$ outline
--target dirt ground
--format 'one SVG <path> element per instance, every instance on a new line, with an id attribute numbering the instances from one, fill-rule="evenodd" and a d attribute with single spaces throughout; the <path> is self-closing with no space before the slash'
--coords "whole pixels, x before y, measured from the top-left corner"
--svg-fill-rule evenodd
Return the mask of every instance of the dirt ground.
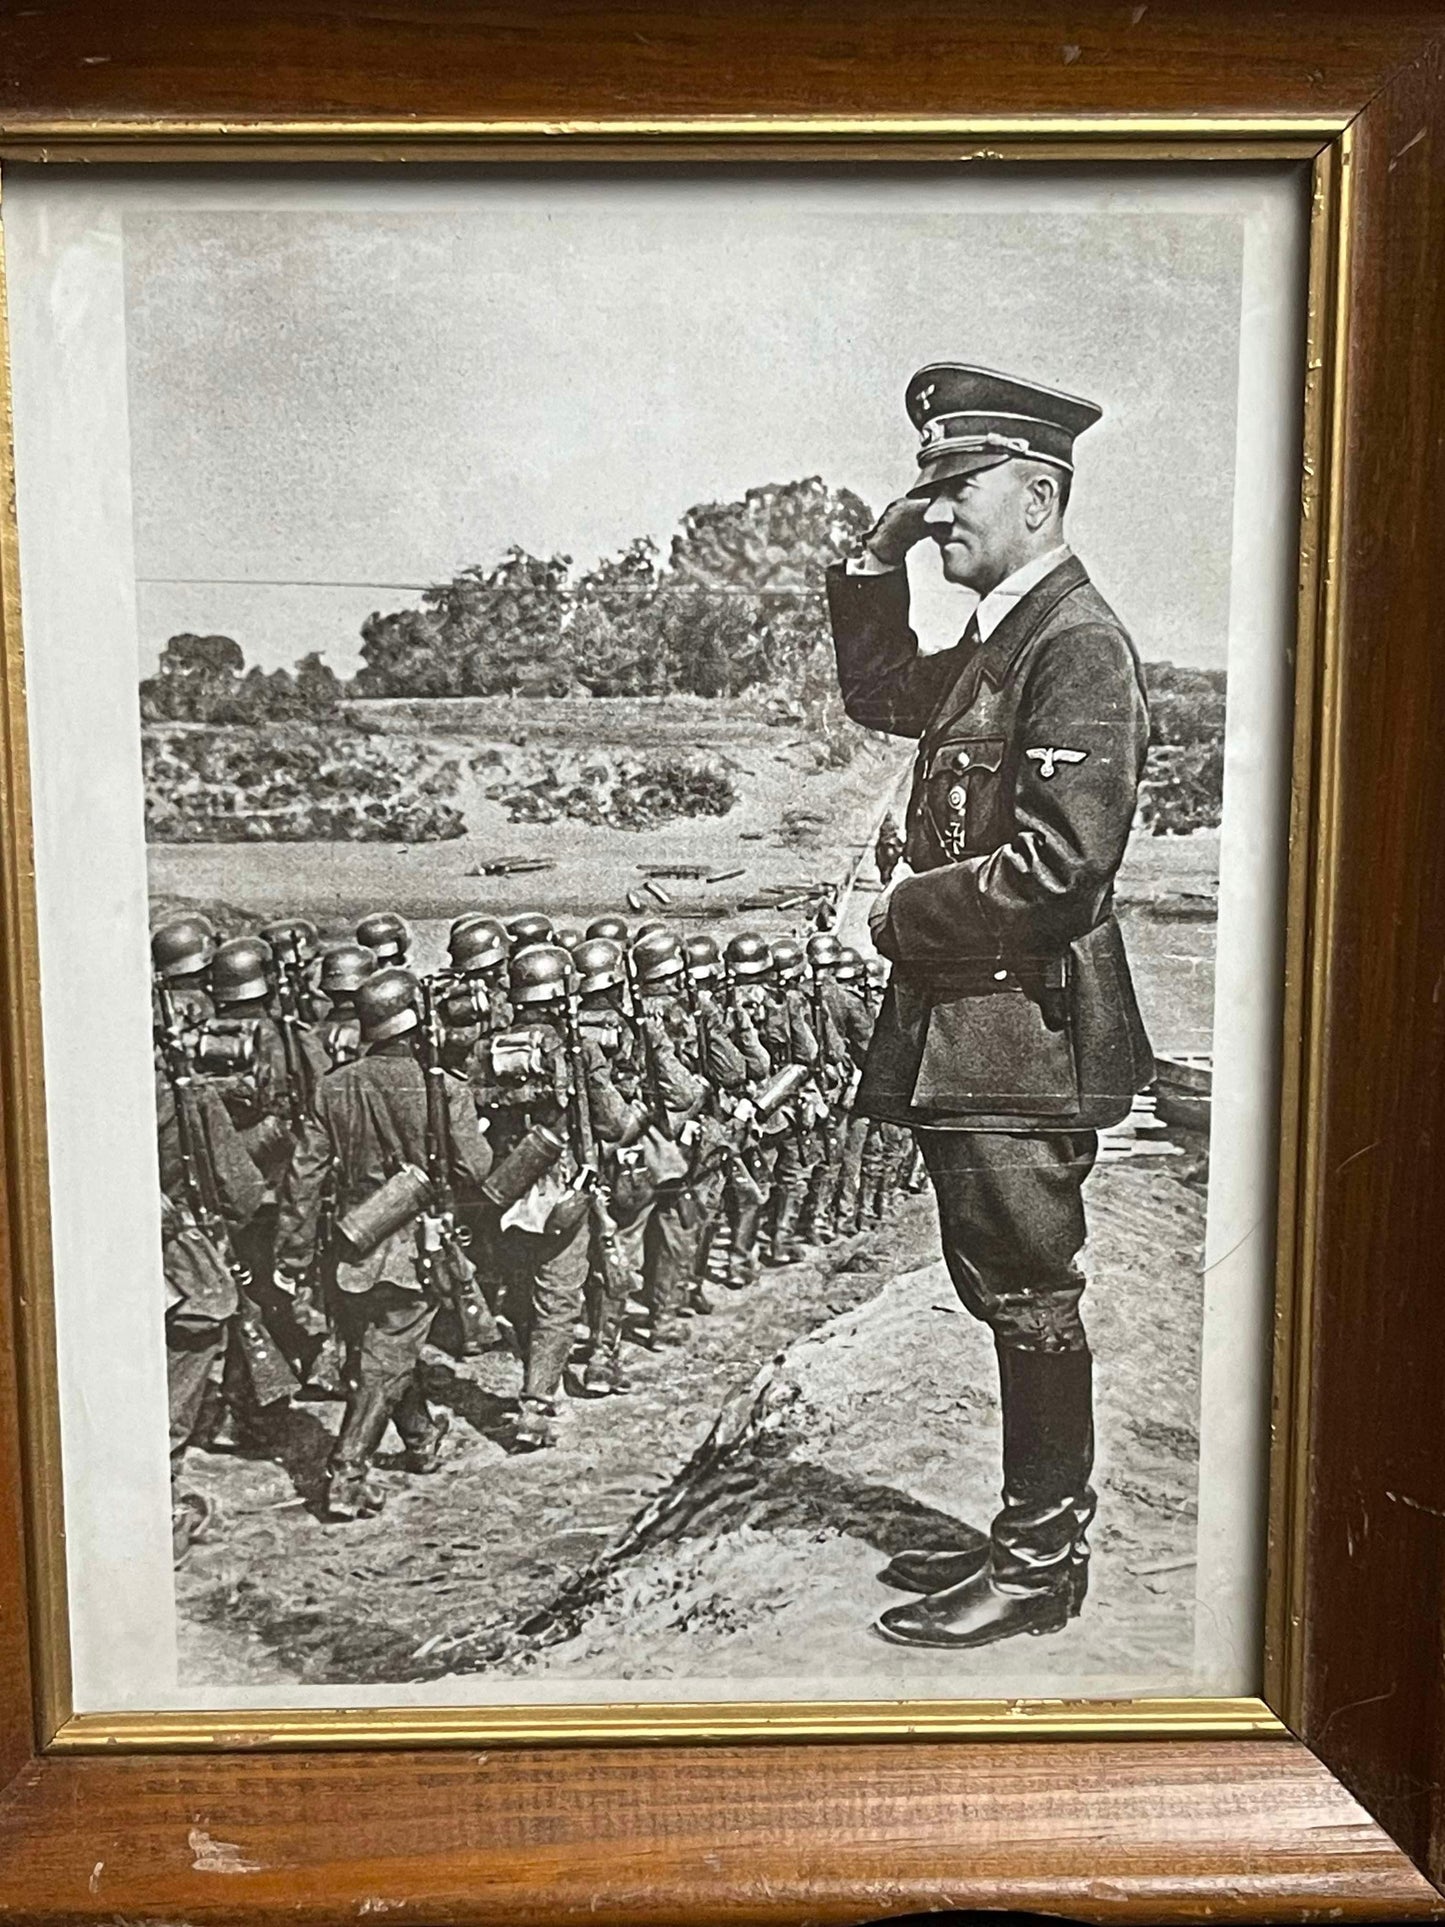
<path id="1" fill-rule="evenodd" d="M 985 1526 L 996 1501 L 998 1450 L 995 1372 L 988 1335 L 961 1311 L 939 1262 L 931 1197 L 903 1198 L 891 1222 L 737 1294 L 716 1290 L 717 1313 L 692 1321 L 685 1349 L 634 1356 L 637 1391 L 625 1399 L 568 1401 L 560 1445 L 540 1456 L 509 1457 L 502 1442 L 520 1368 L 505 1350 L 465 1364 L 428 1353 L 428 1393 L 453 1416 L 447 1458 L 429 1479 L 384 1470 L 391 1501 L 377 1520 L 328 1524 L 317 1514 L 325 1459 L 339 1407 L 299 1406 L 275 1460 L 192 1453 L 187 1481 L 221 1504 L 225 1521 L 178 1573 L 181 1682 L 246 1684 L 474 1680 L 480 1697 L 505 1697 L 507 1680 L 595 1692 L 608 1682 L 640 1695 L 705 1691 L 708 1681 L 746 1680 L 767 1695 L 1171 1690 L 1187 1683 L 1192 1652 L 1202 1199 L 1167 1156 L 1105 1161 L 1089 1185 L 1093 1282 L 1087 1304 L 1099 1363 L 1099 1513 L 1090 1604 L 1064 1634 L 947 1660 L 886 1645 L 868 1631 L 875 1613 L 896 1600 L 874 1574 L 903 1545 L 946 1542 L 956 1519 Z M 729 1448 L 725 1478 L 716 1478 L 719 1441 Z"/>

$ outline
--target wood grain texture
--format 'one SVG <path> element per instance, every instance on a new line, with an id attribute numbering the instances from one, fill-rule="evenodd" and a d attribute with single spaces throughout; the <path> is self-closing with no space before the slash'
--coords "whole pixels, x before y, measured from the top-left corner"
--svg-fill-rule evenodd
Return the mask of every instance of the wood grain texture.
<path id="1" fill-rule="evenodd" d="M 516 117 L 803 113 L 1235 112 L 1259 109 L 1303 113 L 1357 109 L 1440 28 L 1438 8 L 1394 0 L 1315 0 L 1309 5 L 1153 0 L 1147 5 L 1076 0 L 896 0 L 791 0 L 696 0 L 686 5 L 568 3 L 527 8 L 468 0 L 395 0 L 377 7 L 335 0 L 154 0 L 128 7 L 105 0 L 62 0 L 8 11 L 0 27 L 0 114 L 146 115 Z"/>
<path id="2" fill-rule="evenodd" d="M 1357 202 L 1347 403 L 1341 699 L 1343 811 L 1324 1143 L 1310 1508 L 1304 1736 L 1436 1878 L 1445 1879 L 1445 1424 L 1445 920 L 1445 676 L 1437 573 L 1445 504 L 1445 69 L 1438 48 L 1394 80 L 1356 123 Z"/>
<path id="3" fill-rule="evenodd" d="M 159 1919 L 207 1924 L 281 1917 L 312 1927 L 393 1915 L 433 1927 L 584 1920 L 600 1923 L 840 1923 L 945 1907 L 1043 1909 L 1081 1920 L 1354 1920 L 1438 1918 L 1445 1906 L 1307 1751 L 1290 1740 L 1257 1742 L 781 1747 L 300 1756 L 54 1759 L 25 1770 L 0 1806 L 0 1916 L 34 1924 Z"/>
<path id="4" fill-rule="evenodd" d="M 818 1 L 520 7 L 476 0 L 145 0 L 37 0 L 0 15 L 0 116 L 545 118 L 777 114 L 1360 113 L 1346 525 L 1343 868 L 1328 1107 L 1304 1735 L 1361 1800 L 1445 1879 L 1445 1672 L 1440 1633 L 1445 1603 L 1445 1201 L 1437 1170 L 1445 1137 L 1445 667 L 1434 604 L 1445 473 L 1445 80 L 1428 47 L 1445 33 L 1445 0 L 1256 5 L 1237 0 Z M 0 1917 L 29 1922 L 351 1920 L 385 1913 L 423 1923 L 848 1921 L 948 1906 L 1028 1907 L 1093 1920 L 1423 1919 L 1436 1905 L 1425 1885 L 1327 1770 L 1292 1742 L 1130 1743 L 545 1752 L 55 1759 L 22 1768 L 0 1805 Z M 9 1334 L 0 1336 L 0 1779 L 25 1758 L 29 1719 Z"/>

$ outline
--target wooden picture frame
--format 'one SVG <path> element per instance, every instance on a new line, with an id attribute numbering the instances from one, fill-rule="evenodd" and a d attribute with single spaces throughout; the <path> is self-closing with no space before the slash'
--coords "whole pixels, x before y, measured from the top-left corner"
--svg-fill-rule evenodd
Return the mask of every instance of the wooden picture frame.
<path id="1" fill-rule="evenodd" d="M 1444 1086 L 1439 995 L 1445 900 L 1432 832 L 1445 783 L 1440 675 L 1432 656 L 1429 532 L 1443 473 L 1445 188 L 1434 165 L 1445 129 L 1445 15 L 1393 5 L 1264 17 L 1213 4 L 1184 22 L 1137 8 L 1078 12 L 846 7 L 790 19 L 741 8 L 709 15 L 576 13 L 561 24 L 410 4 L 377 21 L 177 3 L 118 21 L 96 8 L 12 18 L 0 162 L 621 159 L 1288 160 L 1314 170 L 1283 1164 L 1298 1184 L 1283 1200 L 1267 1676 L 1263 1701 L 1118 1713 L 993 1709 L 992 1719 L 864 1717 L 809 1744 L 803 1721 L 619 1719 L 584 1748 L 565 1718 L 478 1738 L 472 1723 L 352 1721 L 350 1732 L 276 1718 L 68 1721 L 55 1501 L 59 1450 L 50 1385 L 43 1129 L 38 1106 L 38 968 L 31 928 L 15 520 L 6 516 L 5 1126 L 12 1291 L 0 1304 L 0 1902 L 16 1919 L 348 1919 L 393 1908 L 417 1919 L 857 1920 L 937 1907 L 1041 1908 L 1079 1918 L 1424 1918 L 1445 1910 L 1428 1883 L 1445 1879 L 1437 1741 L 1445 1474 L 1437 1451 L 1440 1205 L 1431 1152 Z"/>

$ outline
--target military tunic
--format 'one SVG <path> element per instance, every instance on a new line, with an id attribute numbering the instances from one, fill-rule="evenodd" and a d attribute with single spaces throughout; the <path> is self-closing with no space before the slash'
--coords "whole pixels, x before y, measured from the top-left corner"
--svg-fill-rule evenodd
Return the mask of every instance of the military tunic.
<path id="1" fill-rule="evenodd" d="M 334 1174 L 338 1217 L 376 1192 L 404 1164 L 427 1169 L 426 1075 L 407 1037 L 372 1046 L 363 1057 L 320 1080 L 315 1113 L 302 1130 L 283 1184 L 276 1238 L 277 1269 L 294 1280 L 304 1276 L 314 1264 L 327 1182 Z M 418 1241 L 418 1219 L 412 1218 L 363 1255 L 339 1245 L 334 1277 L 352 1350 L 354 1379 L 331 1461 L 332 1478 L 353 1477 L 366 1469 L 391 1420 L 408 1448 L 422 1449 L 431 1432 L 431 1418 L 415 1371 L 436 1307 L 425 1291 L 425 1269 Z M 448 1078 L 446 1095 L 453 1183 L 479 1186 L 491 1168 L 491 1155 L 464 1084 Z"/>
<path id="2" fill-rule="evenodd" d="M 907 822 L 910 875 L 894 888 L 874 940 L 894 966 L 856 1101 L 865 1114 L 915 1127 L 938 1193 L 947 1261 L 962 1298 L 1004 1344 L 1030 1349 L 1084 1350 L 1075 1259 L 1085 1236 L 1080 1188 L 1095 1158 L 1095 1128 L 1121 1120 L 1154 1071 L 1113 906 L 1113 883 L 1128 840 L 1149 736 L 1140 664 L 1126 631 L 1071 555 L 1016 599 L 991 633 L 930 657 L 921 655 L 909 624 L 906 572 L 828 577 L 842 699 L 855 721 L 920 740 Z"/>
<path id="3" fill-rule="evenodd" d="M 195 1433 L 211 1368 L 225 1346 L 228 1323 L 239 1307 L 238 1291 L 224 1254 L 197 1224 L 186 1200 L 186 1180 L 175 1094 L 167 1076 L 156 1070 L 157 1129 L 162 1215 L 162 1265 L 166 1289 L 166 1329 L 170 1449 L 173 1461 L 182 1454 Z M 207 1161 L 216 1204 L 230 1234 L 241 1230 L 260 1210 L 266 1195 L 263 1180 L 245 1149 L 217 1093 L 203 1083 L 197 1083 L 191 1110 L 199 1140 L 196 1152 Z"/>

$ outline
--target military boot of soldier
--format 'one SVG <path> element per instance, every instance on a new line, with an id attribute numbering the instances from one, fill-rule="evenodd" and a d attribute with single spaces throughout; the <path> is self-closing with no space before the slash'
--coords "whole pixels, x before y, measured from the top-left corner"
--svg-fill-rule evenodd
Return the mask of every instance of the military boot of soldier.
<path id="1" fill-rule="evenodd" d="M 882 1615 L 878 1630 L 898 1643 L 964 1647 L 983 1645 L 1020 1633 L 1059 1631 L 1082 1604 L 1087 1582 L 1087 1528 L 1093 1515 L 1092 1359 L 1079 1309 L 1086 1283 L 1076 1261 L 1086 1236 L 1080 1186 L 1093 1165 L 1098 1142 L 1094 1133 L 1016 1134 L 928 1132 L 920 1138 L 937 1194 L 944 1256 L 964 1308 L 991 1326 L 996 1344 L 1003 1435 L 1004 1503 L 991 1525 L 989 1559 L 977 1574 Z"/>
<path id="2" fill-rule="evenodd" d="M 795 1133 L 789 1131 L 779 1141 L 769 1208 L 769 1261 L 774 1267 L 799 1263 L 804 1255 L 797 1234 L 797 1225 L 805 1197 L 806 1175 L 802 1153 Z"/>
<path id="3" fill-rule="evenodd" d="M 628 1300 L 627 1277 L 620 1264 L 598 1248 L 594 1237 L 587 1293 L 589 1332 L 588 1353 L 580 1381 L 581 1391 L 590 1398 L 630 1392 L 634 1388 L 623 1359 L 623 1327 Z"/>
<path id="4" fill-rule="evenodd" d="M 212 1506 L 201 1495 L 179 1488 L 185 1453 L 197 1430 L 212 1367 L 221 1355 L 227 1333 L 224 1323 L 187 1323 L 168 1317 L 166 1328 L 169 1423 L 172 1486 L 173 1562 L 179 1565 L 195 1542 L 205 1535 L 212 1522 Z"/>
<path id="5" fill-rule="evenodd" d="M 512 1437 L 513 1450 L 530 1451 L 555 1443 L 556 1401 L 575 1342 L 574 1326 L 585 1316 L 585 1288 L 589 1258 L 589 1228 L 585 1216 L 578 1216 L 540 1234 L 515 1229 L 506 1235 L 515 1252 L 514 1268 L 518 1283 L 518 1322 L 524 1369 L 520 1400 L 520 1417 Z"/>
<path id="6" fill-rule="evenodd" d="M 776 1152 L 772 1144 L 765 1142 L 749 1147 L 735 1162 L 724 1193 L 724 1213 L 730 1232 L 730 1250 L 724 1284 L 731 1290 L 744 1289 L 756 1283 L 758 1275 L 758 1252 L 763 1216 L 769 1193 Z"/>
<path id="7" fill-rule="evenodd" d="M 352 1294 L 344 1310 L 354 1338 L 355 1380 L 331 1458 L 328 1508 L 336 1517 L 353 1517 L 376 1508 L 369 1499 L 383 1489 L 371 1486 L 366 1475 L 390 1423 L 394 1425 L 403 1445 L 405 1469 L 420 1469 L 439 1448 L 442 1429 L 435 1423 L 417 1378 L 420 1353 L 436 1310 L 424 1294 L 382 1280 L 368 1292 Z"/>
<path id="8" fill-rule="evenodd" d="M 1047 1352 L 1000 1345 L 998 1351 L 1004 1419 L 1004 1503 L 991 1528 L 986 1559 L 971 1547 L 920 1566 L 918 1555 L 904 1555 L 893 1563 L 924 1584 L 943 1579 L 943 1587 L 882 1614 L 877 1630 L 895 1643 L 958 1648 L 977 1647 L 1019 1634 L 1058 1632 L 1081 1610 L 1088 1586 L 1087 1529 L 1096 1506 L 1089 1480 L 1093 1461 L 1092 1360 L 1088 1351 Z"/>
<path id="9" fill-rule="evenodd" d="M 799 1234 L 805 1243 L 824 1245 L 831 1243 L 836 1235 L 833 1218 L 832 1203 L 838 1176 L 837 1165 L 825 1158 L 814 1165 L 809 1174 L 806 1194 L 799 1221 Z"/>
<path id="10" fill-rule="evenodd" d="M 696 1202 L 689 1191 L 668 1189 L 657 1197 L 647 1229 L 644 1252 L 643 1296 L 649 1312 L 647 1341 L 654 1349 L 684 1343 L 683 1306 L 688 1294 L 699 1219 Z"/>
<path id="11" fill-rule="evenodd" d="M 847 1121 L 837 1171 L 835 1188 L 830 1203 L 830 1217 L 835 1235 L 847 1236 L 857 1230 L 865 1148 L 869 1133 L 874 1127 L 871 1121 L 861 1116 L 852 1116 Z"/>
<path id="12" fill-rule="evenodd" d="M 715 1309 L 706 1291 L 711 1254 L 723 1214 L 725 1183 L 725 1174 L 720 1165 L 693 1182 L 692 1189 L 698 1213 L 698 1221 L 693 1232 L 685 1298 L 681 1308 L 684 1315 L 708 1315 Z"/>

